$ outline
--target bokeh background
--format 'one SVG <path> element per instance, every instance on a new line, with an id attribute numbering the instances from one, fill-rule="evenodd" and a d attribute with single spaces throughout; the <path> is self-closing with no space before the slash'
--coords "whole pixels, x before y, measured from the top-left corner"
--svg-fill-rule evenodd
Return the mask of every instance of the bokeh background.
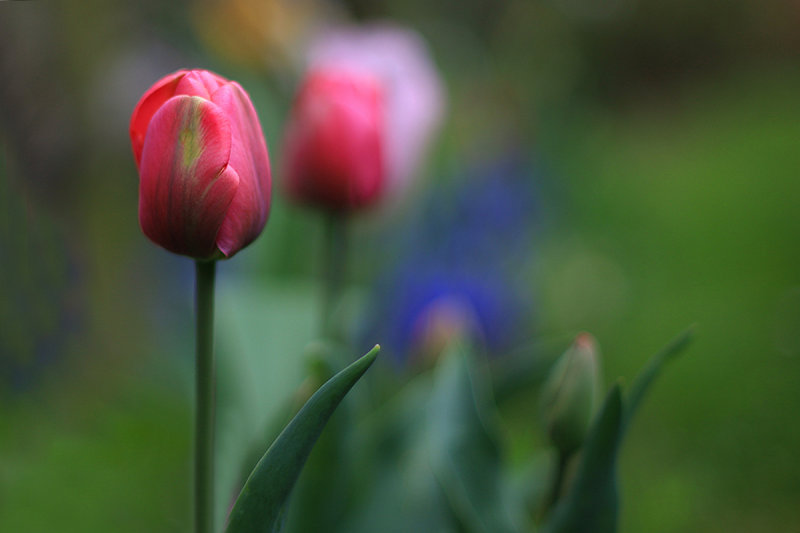
<path id="1" fill-rule="evenodd" d="M 252 0 L 179 2 L 84 1 L 0 3 L 0 531 L 184 531 L 189 519 L 192 373 L 192 264 L 150 244 L 137 227 L 137 175 L 126 136 L 130 112 L 144 90 L 167 72 L 186 66 L 207 68 L 242 82 L 258 110 L 269 146 L 275 182 L 271 220 L 261 238 L 220 269 L 219 351 L 247 346 L 265 353 L 254 394 L 290 396 L 305 376 L 302 348 L 315 334 L 322 231 L 318 214 L 288 204 L 281 190 L 281 133 L 302 69 L 303 45 L 318 29 L 334 22 L 388 20 L 420 32 L 442 77 L 447 96 L 442 123 L 409 197 L 353 220 L 348 324 L 359 349 L 378 341 L 385 346 L 384 376 L 412 374 L 436 342 L 436 331 L 420 336 L 415 325 L 427 302 L 444 293 L 468 302 L 491 350 L 500 353 L 532 341 L 566 346 L 572 333 L 590 330 L 602 346 L 605 381 L 633 377 L 649 355 L 690 324 L 698 325 L 692 348 L 664 372 L 636 421 L 622 454 L 622 533 L 800 531 L 800 104 L 800 6 L 797 2 L 612 0 L 312 1 Z M 512 456 L 539 440 L 532 397 L 523 395 L 506 419 Z"/>

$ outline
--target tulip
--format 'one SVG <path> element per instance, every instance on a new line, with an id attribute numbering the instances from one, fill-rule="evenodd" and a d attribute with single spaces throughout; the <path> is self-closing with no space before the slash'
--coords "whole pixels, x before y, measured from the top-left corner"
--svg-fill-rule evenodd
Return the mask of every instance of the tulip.
<path id="1" fill-rule="evenodd" d="M 541 406 L 549 438 L 563 456 L 568 457 L 581 446 L 589 430 L 599 391 L 599 375 L 598 350 L 596 342 L 589 333 L 580 333 L 572 345 L 556 362 L 542 390 L 541 397 Z"/>
<path id="2" fill-rule="evenodd" d="M 385 167 L 383 159 L 384 139 L 382 134 L 383 122 L 382 93 L 377 79 L 369 75 L 340 69 L 321 69 L 310 73 L 301 88 L 293 107 L 285 138 L 285 156 L 288 194 L 298 201 L 333 211 L 349 210 L 369 205 L 377 199 L 383 186 Z"/>
<path id="3" fill-rule="evenodd" d="M 229 258 L 253 241 L 262 231 L 269 213 L 271 179 L 267 149 L 259 121 L 248 95 L 239 84 L 204 70 L 181 70 L 159 80 L 146 92 L 133 111 L 130 124 L 130 133 L 133 151 L 140 178 L 139 221 L 144 234 L 155 243 L 172 252 L 200 259 Z"/>
<path id="4" fill-rule="evenodd" d="M 356 27 L 338 27 L 322 31 L 310 45 L 307 53 L 309 69 L 334 68 L 366 73 L 377 78 L 383 91 L 383 124 L 382 129 L 384 172 L 383 197 L 397 199 L 408 191 L 427 147 L 442 118 L 445 96 L 441 80 L 422 37 L 408 29 L 385 23 L 377 23 Z"/>
<path id="5" fill-rule="evenodd" d="M 295 200 L 331 211 L 345 211 L 369 206 L 387 197 L 399 198 L 408 187 L 426 146 L 441 117 L 442 91 L 440 82 L 421 38 L 412 32 L 390 26 L 379 25 L 353 29 L 337 29 L 324 32 L 309 46 L 308 59 L 309 69 L 299 91 L 287 128 L 285 151 L 287 191 Z"/>

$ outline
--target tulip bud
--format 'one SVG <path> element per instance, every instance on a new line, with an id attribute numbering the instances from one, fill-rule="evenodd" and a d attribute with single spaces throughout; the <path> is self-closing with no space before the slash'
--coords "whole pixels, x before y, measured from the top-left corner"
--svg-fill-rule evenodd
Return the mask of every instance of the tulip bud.
<path id="1" fill-rule="evenodd" d="M 143 232 L 152 241 L 170 251 L 198 259 L 215 259 L 232 256 L 255 239 L 263 229 L 269 212 L 271 179 L 267 149 L 259 121 L 248 95 L 239 84 L 204 70 L 181 70 L 160 80 L 146 92 L 133 111 L 130 126 L 132 146 L 140 178 L 139 219 Z"/>
<path id="2" fill-rule="evenodd" d="M 285 153 L 287 188 L 290 195 L 299 202 L 335 211 L 354 209 L 369 205 L 377 199 L 383 185 L 385 169 L 382 153 L 384 149 L 382 131 L 383 126 L 382 95 L 377 80 L 368 75 L 346 70 L 322 69 L 310 73 L 300 90 L 292 110 L 285 138 Z"/>
<path id="3" fill-rule="evenodd" d="M 580 333 L 573 344 L 556 362 L 541 392 L 541 409 L 547 433 L 552 442 L 564 456 L 569 456 L 581 446 L 588 431 L 597 401 L 600 380 L 599 376 L 598 351 L 595 339 L 589 333 Z"/>

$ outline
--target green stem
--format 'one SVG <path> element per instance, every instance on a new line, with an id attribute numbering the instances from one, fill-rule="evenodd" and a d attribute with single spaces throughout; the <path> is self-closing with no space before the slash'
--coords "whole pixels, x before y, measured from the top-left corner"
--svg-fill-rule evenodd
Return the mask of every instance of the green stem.
<path id="1" fill-rule="evenodd" d="M 214 420 L 215 386 L 213 343 L 214 301 L 215 261 L 196 261 L 196 408 L 195 431 L 195 476 L 194 499 L 195 533 L 212 533 L 214 526 Z"/>
<path id="2" fill-rule="evenodd" d="M 565 480 L 566 472 L 569 461 L 572 454 L 565 454 L 560 451 L 558 451 L 556 474 L 552 481 L 549 494 L 545 504 L 544 511 L 545 516 L 551 512 L 557 503 L 563 489 L 563 485 Z"/>
<path id="3" fill-rule="evenodd" d="M 334 318 L 334 311 L 343 291 L 346 274 L 347 243 L 346 218 L 342 213 L 329 212 L 324 220 L 323 265 L 323 280 L 321 333 L 324 338 L 335 338 L 337 334 Z"/>

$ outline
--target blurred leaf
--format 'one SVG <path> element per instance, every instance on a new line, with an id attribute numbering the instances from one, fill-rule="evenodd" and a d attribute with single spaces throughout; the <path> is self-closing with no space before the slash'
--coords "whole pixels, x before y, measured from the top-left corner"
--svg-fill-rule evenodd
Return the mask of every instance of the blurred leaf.
<path id="1" fill-rule="evenodd" d="M 619 502 L 618 498 L 617 459 L 625 431 L 647 391 L 667 361 L 688 345 L 694 330 L 690 328 L 653 356 L 634 382 L 627 400 L 623 406 L 619 383 L 613 386 L 592 428 L 583 450 L 575 480 L 563 500 L 557 505 L 544 529 L 544 533 L 613 533 L 616 529 Z"/>
<path id="2" fill-rule="evenodd" d="M 622 401 L 619 383 L 612 387 L 594 424 L 582 453 L 580 465 L 574 482 L 564 500 L 558 504 L 542 533 L 613 533 L 616 529 L 618 506 L 618 496 L 616 472 L 616 462 L 622 427 Z"/>
<path id="3" fill-rule="evenodd" d="M 426 445 L 426 414 L 429 403 L 432 383 L 430 374 L 423 374 L 408 383 L 401 392 L 367 419 L 353 445 L 359 452 L 354 470 L 357 482 L 353 512 L 342 525 L 331 530 L 349 533 L 404 533 L 411 531 L 455 532 L 442 491 L 431 471 Z"/>
<path id="4" fill-rule="evenodd" d="M 559 335 L 545 338 L 540 338 L 533 342 L 528 342 L 517 346 L 504 355 L 493 360 L 491 365 L 492 375 L 492 389 L 495 400 L 500 406 L 505 401 L 520 394 L 527 394 L 531 389 L 540 387 L 547 377 L 554 362 L 564 352 L 564 345 L 574 340 L 574 335 Z"/>
<path id="5" fill-rule="evenodd" d="M 380 349 L 376 346 L 364 356 L 333 377 L 315 393 L 271 446 L 257 466 L 246 483 L 230 514 L 230 523 L 226 530 L 230 533 L 243 532 L 247 533 L 279 531 L 281 526 L 279 522 L 287 499 L 313 446 L 333 412 L 350 389 L 371 365 Z"/>
<path id="6" fill-rule="evenodd" d="M 514 518 L 523 514 L 521 504 L 516 515 L 510 508 L 502 466 L 493 409 L 487 376 L 476 367 L 474 357 L 466 345 L 455 343 L 443 356 L 433 375 L 424 374 L 411 381 L 387 406 L 374 414 L 367 439 L 356 443 L 363 456 L 358 470 L 363 476 L 361 498 L 349 523 L 337 530 L 349 533 L 426 531 L 447 532 L 507 532 L 520 530 Z M 523 500 L 512 500 L 520 505 Z"/>
<path id="7" fill-rule="evenodd" d="M 540 451 L 528 457 L 510 471 L 504 487 L 504 500 L 508 503 L 509 507 L 525 515 L 522 521 L 531 522 L 540 510 L 545 499 L 549 495 L 550 481 L 554 474 L 555 460 L 553 456 L 555 451 L 549 450 L 544 452 Z M 527 527 L 519 531 L 529 531 L 532 527 Z"/>
<path id="8" fill-rule="evenodd" d="M 263 454 L 264 448 L 272 442 L 299 407 L 292 406 L 292 398 L 302 383 L 307 370 L 306 353 L 308 342 L 315 333 L 318 295 L 314 284 L 290 284 L 285 282 L 280 285 L 234 282 L 223 278 L 218 289 L 217 309 L 218 395 L 217 403 L 216 470 L 217 499 L 216 504 L 217 530 L 221 530 L 228 511 L 244 480 Z"/>
<path id="9" fill-rule="evenodd" d="M 347 507 L 347 499 L 352 489 L 352 456 L 361 452 L 348 444 L 347 440 L 353 430 L 354 404 L 358 404 L 358 393 L 363 395 L 367 386 L 366 382 L 349 394 L 350 400 L 338 408 L 328 422 L 325 430 L 316 443 L 296 484 L 285 512 L 285 530 L 292 533 L 326 531 L 330 524 L 340 523 Z M 348 363 L 352 358 L 352 350 L 331 340 L 313 342 L 309 347 L 307 356 L 311 362 L 311 373 L 304 387 L 311 388 L 314 383 L 321 384 L 334 374 L 333 366 L 340 362 Z M 313 514 L 307 511 L 314 508 Z"/>
<path id="10" fill-rule="evenodd" d="M 432 471 L 441 485 L 454 514 L 465 531 L 500 533 L 520 530 L 513 523 L 510 512 L 505 508 L 500 474 L 502 465 L 497 436 L 496 422 L 488 410 L 492 406 L 486 377 L 475 368 L 474 356 L 465 344 L 457 343 L 448 350 L 436 372 L 433 394 L 428 410 L 428 446 Z"/>

